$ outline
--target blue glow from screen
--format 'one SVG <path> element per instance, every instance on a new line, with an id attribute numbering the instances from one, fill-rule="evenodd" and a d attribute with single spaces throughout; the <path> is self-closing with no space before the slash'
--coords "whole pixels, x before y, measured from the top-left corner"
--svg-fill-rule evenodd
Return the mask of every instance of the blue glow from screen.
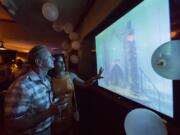
<path id="1" fill-rule="evenodd" d="M 154 71 L 151 65 L 151 58 L 153 53 L 157 47 L 166 42 L 171 40 L 170 35 L 169 4 L 169 0 L 145 0 L 111 25 L 95 37 L 96 41 L 96 50 L 97 66 L 97 70 L 101 67 L 105 68 L 103 74 L 104 78 L 98 81 L 98 85 L 117 94 L 125 97 L 146 106 L 164 114 L 168 116 L 173 117 L 173 96 L 172 81 L 161 77 Z"/>

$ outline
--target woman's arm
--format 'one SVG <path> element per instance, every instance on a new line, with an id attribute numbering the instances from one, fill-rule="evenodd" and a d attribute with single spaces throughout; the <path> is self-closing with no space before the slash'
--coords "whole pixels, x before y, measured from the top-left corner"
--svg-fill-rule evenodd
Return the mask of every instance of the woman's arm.
<path id="1" fill-rule="evenodd" d="M 89 80 L 85 81 L 80 78 L 75 74 L 73 73 L 71 74 L 72 78 L 75 83 L 76 84 L 80 86 L 87 87 L 91 85 L 99 79 L 104 78 L 101 76 L 103 72 L 103 68 L 101 67 L 99 70 L 98 74 L 90 78 Z"/>

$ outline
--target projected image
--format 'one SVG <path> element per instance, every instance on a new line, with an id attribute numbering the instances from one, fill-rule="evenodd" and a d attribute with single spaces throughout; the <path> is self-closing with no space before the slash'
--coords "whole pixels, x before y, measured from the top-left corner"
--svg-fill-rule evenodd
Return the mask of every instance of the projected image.
<path id="1" fill-rule="evenodd" d="M 173 117 L 173 108 L 172 85 L 172 81 L 164 78 L 155 73 L 151 65 L 151 58 L 154 51 L 162 44 L 170 40 L 170 34 L 169 11 L 169 5 L 168 0 L 147 0 L 142 2 L 137 6 L 110 26 L 96 36 L 96 46 L 97 68 L 103 67 L 104 69 L 103 76 L 104 78 L 98 81 L 98 85 L 109 90 L 153 109 L 171 117 Z"/>

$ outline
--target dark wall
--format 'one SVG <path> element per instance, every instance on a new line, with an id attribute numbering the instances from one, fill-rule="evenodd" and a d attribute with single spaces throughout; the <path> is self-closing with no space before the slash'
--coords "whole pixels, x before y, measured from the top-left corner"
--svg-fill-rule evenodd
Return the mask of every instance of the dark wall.
<path id="1" fill-rule="evenodd" d="M 95 89 L 91 87 L 92 88 L 86 89 L 79 89 L 77 90 L 78 102 L 80 114 L 80 120 L 81 130 L 81 134 L 92 135 L 124 135 L 124 130 L 123 125 L 124 117 L 126 113 L 126 110 L 122 110 L 122 108 L 118 107 L 118 104 L 114 102 L 114 103 L 105 96 L 104 95 L 97 92 L 96 91 Z"/>
<path id="2" fill-rule="evenodd" d="M 103 90 L 95 86 L 83 89 L 81 88 L 76 88 L 76 93 L 78 102 L 78 106 L 80 114 L 80 135 L 109 135 L 125 135 L 124 126 L 124 121 L 125 117 L 129 111 L 136 108 L 138 106 L 133 106 L 133 104 L 129 104 L 129 102 L 125 102 L 124 99 L 120 99 L 115 95 L 105 90 Z M 166 125 L 168 129 L 168 135 L 179 135 L 180 133 L 180 125 L 176 124 L 177 123 L 168 122 Z"/>
<path id="3" fill-rule="evenodd" d="M 92 51 L 94 48 L 94 39 L 88 39 L 84 40 L 81 44 L 81 51 L 80 49 L 79 54 L 80 58 L 78 66 L 78 71 L 79 75 L 83 77 L 84 79 L 88 79 L 92 76 L 96 74 L 96 56 L 95 52 L 92 52 Z"/>

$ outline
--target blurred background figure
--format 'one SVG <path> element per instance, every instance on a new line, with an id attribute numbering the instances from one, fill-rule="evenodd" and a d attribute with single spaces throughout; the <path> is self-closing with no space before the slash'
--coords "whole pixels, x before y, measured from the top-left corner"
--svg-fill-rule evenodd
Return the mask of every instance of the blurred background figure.
<path id="1" fill-rule="evenodd" d="M 27 72 L 29 68 L 28 64 L 23 62 L 23 60 L 19 59 L 18 59 L 11 65 L 12 75 L 12 79 L 13 81 L 19 77 Z"/>
<path id="2" fill-rule="evenodd" d="M 23 69 L 22 71 L 23 67 L 23 61 L 21 59 L 17 59 L 15 62 L 14 70 L 13 74 L 14 72 L 14 78 L 18 78 L 22 73 Z"/>
<path id="3" fill-rule="evenodd" d="M 0 65 L 0 88 L 1 92 L 2 90 L 6 90 L 9 86 L 12 81 L 12 74 L 11 63 L 10 62 L 8 63 L 4 63 Z"/>

